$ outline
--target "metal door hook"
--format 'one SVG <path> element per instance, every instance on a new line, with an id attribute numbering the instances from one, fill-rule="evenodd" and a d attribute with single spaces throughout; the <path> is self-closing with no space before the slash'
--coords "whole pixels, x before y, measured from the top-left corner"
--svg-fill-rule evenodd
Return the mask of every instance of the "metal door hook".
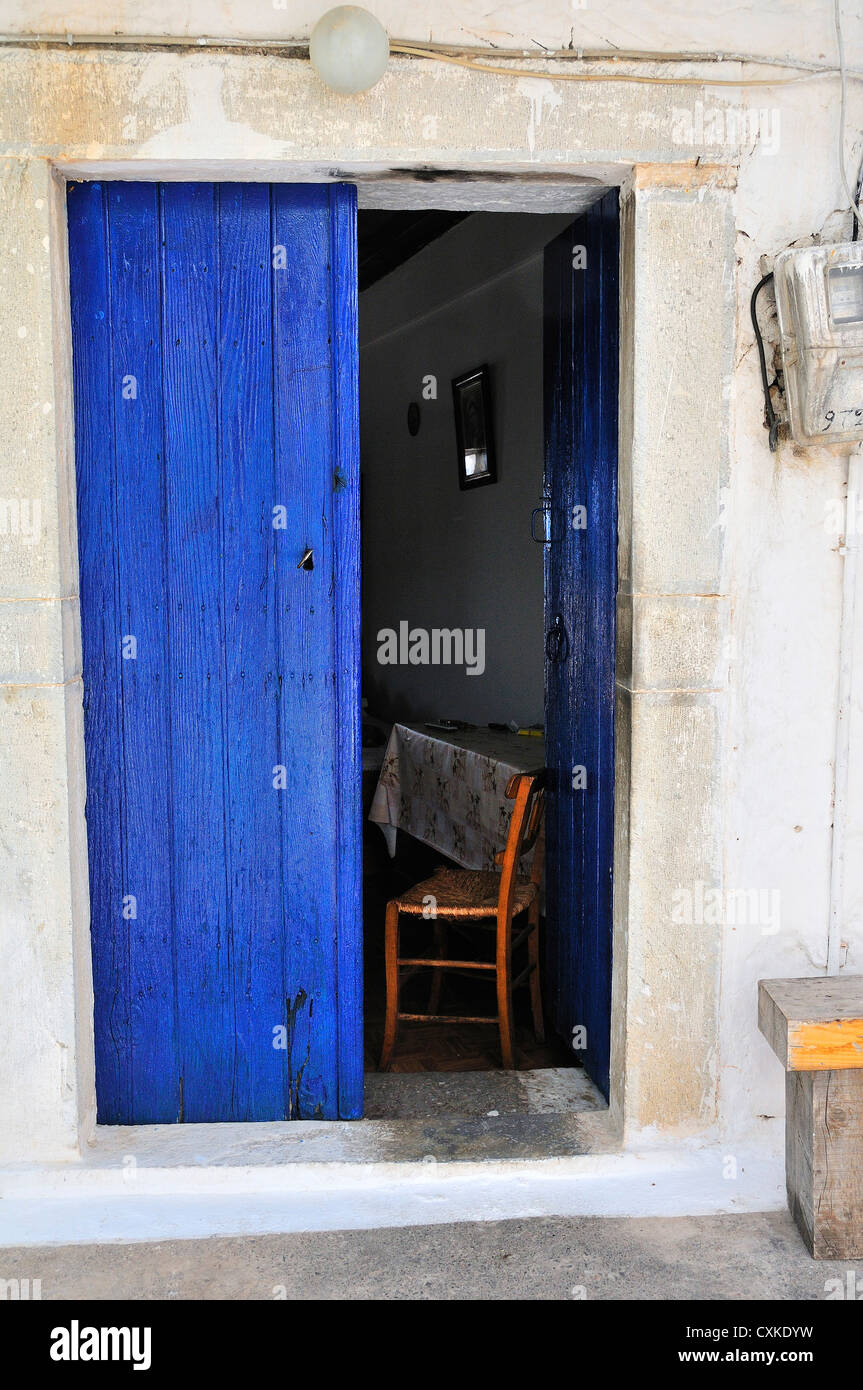
<path id="1" fill-rule="evenodd" d="M 534 542 L 545 545 L 550 544 L 550 502 L 545 502 L 532 510 L 530 522 L 531 537 Z M 543 518 L 541 535 L 536 534 L 535 524 L 538 514 Z"/>
<path id="2" fill-rule="evenodd" d="M 548 662 L 559 662 L 564 660 L 568 654 L 568 638 L 561 614 L 556 614 L 551 626 L 546 635 L 545 650 Z"/>

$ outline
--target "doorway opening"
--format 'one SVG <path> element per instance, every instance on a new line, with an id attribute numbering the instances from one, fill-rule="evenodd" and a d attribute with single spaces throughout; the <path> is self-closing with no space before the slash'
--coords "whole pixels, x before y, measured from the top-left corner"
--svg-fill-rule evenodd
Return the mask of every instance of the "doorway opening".
<path id="1" fill-rule="evenodd" d="M 358 219 L 362 571 L 362 692 L 366 1117 L 392 1119 L 440 1114 L 550 1113 L 602 1108 L 607 1096 L 610 989 L 613 688 L 616 519 L 616 372 L 608 369 L 616 349 L 617 193 L 596 199 L 600 214 L 361 210 Z M 506 845 L 513 802 L 506 794 L 514 773 L 545 776 L 548 809 L 539 939 L 542 1027 L 529 988 L 514 990 L 514 1066 L 505 1068 L 492 970 L 398 967 L 400 1021 L 394 1047 L 386 1054 L 386 903 L 428 890 L 422 911 L 399 917 L 399 958 L 495 961 L 495 923 L 483 934 L 438 925 L 434 874 L 493 874 Z M 529 949 L 525 940 L 512 973 L 529 985 Z M 513 921 L 513 940 L 529 917 L 527 911 Z M 603 362 L 602 379 L 587 366 L 590 357 Z M 601 397 L 613 392 L 602 425 Z"/>

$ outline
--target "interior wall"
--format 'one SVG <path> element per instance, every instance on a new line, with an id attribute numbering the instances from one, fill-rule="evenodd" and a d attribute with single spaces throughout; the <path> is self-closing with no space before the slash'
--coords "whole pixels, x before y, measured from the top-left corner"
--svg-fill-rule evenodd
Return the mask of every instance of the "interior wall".
<path id="1" fill-rule="evenodd" d="M 543 551 L 530 537 L 530 514 L 541 498 L 543 458 L 542 349 L 542 248 L 571 218 L 476 213 L 360 295 L 360 371 L 364 594 L 363 681 L 371 712 L 408 721 L 443 716 L 484 724 L 490 721 L 529 723 L 543 720 Z M 485 363 L 490 367 L 498 482 L 469 491 L 459 489 L 451 379 Z M 412 629 L 481 629 L 485 660 L 463 665 L 381 664 L 381 633 L 406 621 Z M 408 404 L 420 404 L 420 431 L 414 438 L 407 429 Z"/>

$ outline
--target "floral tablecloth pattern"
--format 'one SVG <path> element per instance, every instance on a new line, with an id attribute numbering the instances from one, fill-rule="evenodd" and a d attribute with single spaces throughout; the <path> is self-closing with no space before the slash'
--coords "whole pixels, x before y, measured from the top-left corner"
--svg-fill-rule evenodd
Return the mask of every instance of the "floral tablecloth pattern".
<path id="1" fill-rule="evenodd" d="M 507 783 L 515 772 L 539 772 L 545 765 L 544 739 L 479 728 L 456 733 L 428 730 L 421 725 L 394 724 L 368 818 L 381 826 L 391 856 L 395 853 L 397 829 L 426 843 L 465 868 L 493 870 L 495 855 L 505 844 L 513 803 L 504 796 Z"/>

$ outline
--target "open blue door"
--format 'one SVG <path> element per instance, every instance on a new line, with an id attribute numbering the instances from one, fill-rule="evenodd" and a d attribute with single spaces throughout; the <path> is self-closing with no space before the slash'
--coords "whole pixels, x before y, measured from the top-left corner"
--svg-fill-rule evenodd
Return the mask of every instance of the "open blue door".
<path id="1" fill-rule="evenodd" d="M 610 1042 L 614 762 L 615 629 L 617 533 L 618 308 L 619 217 L 617 191 L 613 189 L 546 248 L 544 270 L 545 492 L 546 743 L 550 775 L 547 817 L 547 995 L 556 1032 L 581 1052 L 586 1070 L 608 1097 Z"/>
<path id="2" fill-rule="evenodd" d="M 358 1117 L 362 1111 L 357 350 L 355 189 L 344 186 L 116 183 L 73 184 L 68 193 L 78 513 L 98 1119 L 105 1124 Z"/>

